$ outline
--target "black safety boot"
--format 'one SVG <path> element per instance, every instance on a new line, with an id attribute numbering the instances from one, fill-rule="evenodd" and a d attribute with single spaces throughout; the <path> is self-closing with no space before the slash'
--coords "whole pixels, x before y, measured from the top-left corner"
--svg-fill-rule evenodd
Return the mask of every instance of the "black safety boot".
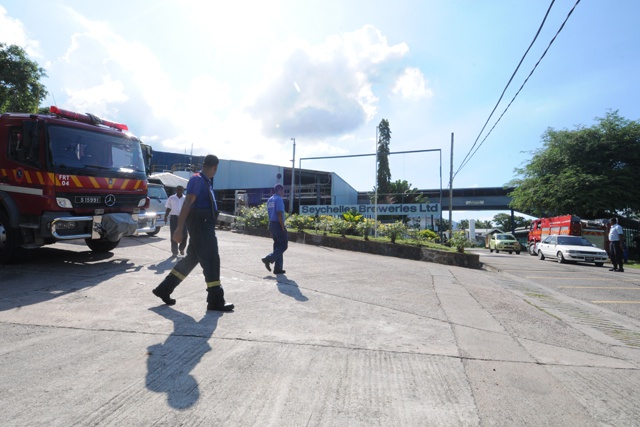
<path id="1" fill-rule="evenodd" d="M 164 303 L 170 306 L 174 305 L 177 301 L 174 299 L 170 298 L 170 294 L 164 293 L 159 287 L 152 290 L 153 294 L 160 298 Z"/>
<path id="2" fill-rule="evenodd" d="M 226 303 L 224 297 L 224 291 L 221 285 L 208 288 L 207 305 L 207 310 L 216 311 L 229 312 L 234 310 L 234 304 Z"/>
<path id="3" fill-rule="evenodd" d="M 179 285 L 180 281 L 174 274 L 170 274 L 165 277 L 165 279 L 151 292 L 158 297 L 166 304 L 171 306 L 177 303 L 175 299 L 169 298 L 174 289 Z"/>

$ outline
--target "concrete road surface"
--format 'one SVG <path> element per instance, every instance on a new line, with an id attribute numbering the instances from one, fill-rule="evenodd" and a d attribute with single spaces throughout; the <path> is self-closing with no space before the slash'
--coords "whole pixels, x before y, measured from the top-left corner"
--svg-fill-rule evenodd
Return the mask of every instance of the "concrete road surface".
<path id="1" fill-rule="evenodd" d="M 285 255 L 286 276 L 268 273 L 259 260 L 270 251 L 271 239 L 218 231 L 222 262 L 222 280 L 228 301 L 237 305 L 234 313 L 206 312 L 204 277 L 197 268 L 176 291 L 177 305 L 168 308 L 150 292 L 173 267 L 166 228 L 156 237 L 126 238 L 113 254 L 94 255 L 82 244 L 61 244 L 31 253 L 20 265 L 0 267 L 0 397 L 3 426 L 529 426 L 631 426 L 640 424 L 640 324 L 635 320 L 539 286 L 533 281 L 500 272 L 474 270 L 291 243 Z"/>

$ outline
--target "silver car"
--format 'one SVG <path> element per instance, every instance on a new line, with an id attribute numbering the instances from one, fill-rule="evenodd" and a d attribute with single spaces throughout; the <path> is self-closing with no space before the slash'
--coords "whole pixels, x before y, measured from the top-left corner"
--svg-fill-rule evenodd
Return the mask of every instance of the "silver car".
<path id="1" fill-rule="evenodd" d="M 138 222 L 139 230 L 145 232 L 150 236 L 156 236 L 160 231 L 162 226 L 166 225 L 165 222 L 166 204 L 168 197 L 163 185 L 159 184 L 149 183 L 148 188 L 149 208 L 140 213 Z"/>
<path id="2" fill-rule="evenodd" d="M 597 266 L 602 266 L 608 260 L 608 256 L 607 252 L 596 247 L 592 243 L 580 236 L 556 235 L 550 235 L 538 244 L 538 256 L 541 261 L 547 258 L 555 258 L 559 263 L 572 262 L 578 262 L 593 263 Z"/>

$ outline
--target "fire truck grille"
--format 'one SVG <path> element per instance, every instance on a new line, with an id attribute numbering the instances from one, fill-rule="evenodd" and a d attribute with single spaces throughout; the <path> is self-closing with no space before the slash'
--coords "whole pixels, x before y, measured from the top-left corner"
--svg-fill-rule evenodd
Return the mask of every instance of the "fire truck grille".
<path id="1" fill-rule="evenodd" d="M 108 194 L 82 194 L 75 193 L 71 194 L 58 194 L 58 197 L 65 197 L 70 200 L 75 207 L 96 209 L 103 208 L 114 208 L 137 207 L 139 202 L 142 198 L 142 195 L 130 194 L 116 194 L 112 193 Z"/>

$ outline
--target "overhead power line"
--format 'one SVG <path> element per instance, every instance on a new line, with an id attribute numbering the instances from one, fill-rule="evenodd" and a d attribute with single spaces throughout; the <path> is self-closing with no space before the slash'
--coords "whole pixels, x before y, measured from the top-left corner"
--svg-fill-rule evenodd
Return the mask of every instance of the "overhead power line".
<path id="1" fill-rule="evenodd" d="M 541 56 L 534 66 L 531 71 L 518 90 L 505 109 L 484 138 L 476 148 L 478 141 L 502 99 L 508 87 L 512 81 L 519 68 L 527 54 L 536 40 L 544 24 L 555 1 L 556 0 L 552 0 L 546 14 L 533 40 L 521 60 L 502 93 L 499 99 L 473 144 L 469 151 L 454 174 L 454 178 L 476 153 L 486 140 L 501 119 L 512 104 L 542 60 L 564 27 L 566 23 L 581 0 L 577 0 L 572 8 L 567 15 L 565 19 Z"/>

